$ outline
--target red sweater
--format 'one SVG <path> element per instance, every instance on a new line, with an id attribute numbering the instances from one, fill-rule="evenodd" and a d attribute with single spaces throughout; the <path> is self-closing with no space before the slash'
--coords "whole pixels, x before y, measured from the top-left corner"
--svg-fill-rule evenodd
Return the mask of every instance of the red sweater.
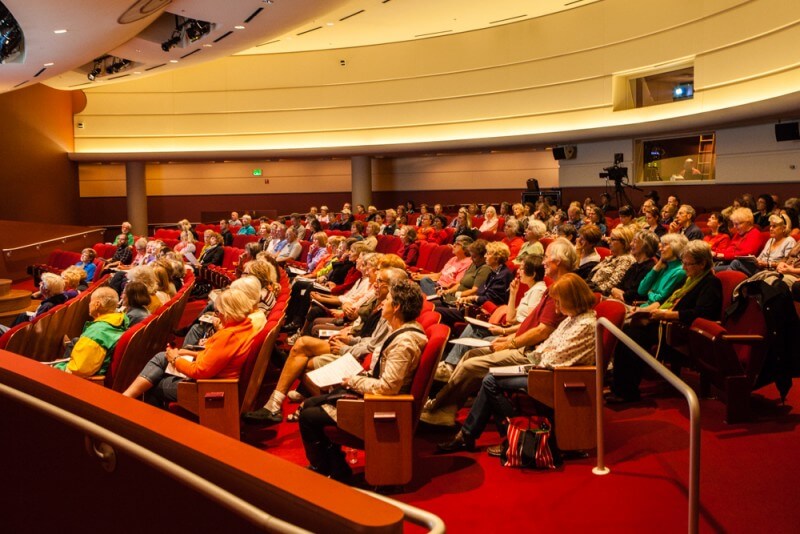
<path id="1" fill-rule="evenodd" d="M 763 246 L 760 229 L 753 227 L 743 235 L 736 233 L 731 238 L 730 244 L 722 252 L 725 260 L 729 261 L 738 256 L 745 256 L 749 255 L 758 256 Z"/>

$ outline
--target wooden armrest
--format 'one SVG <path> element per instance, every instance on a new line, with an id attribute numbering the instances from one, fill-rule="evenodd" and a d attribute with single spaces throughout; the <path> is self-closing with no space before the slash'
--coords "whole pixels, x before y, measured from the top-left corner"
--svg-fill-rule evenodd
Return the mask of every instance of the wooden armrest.
<path id="1" fill-rule="evenodd" d="M 364 394 L 364 401 L 388 401 L 409 402 L 413 402 L 414 399 L 412 395 L 390 395 L 368 394 Z"/>
<path id="2" fill-rule="evenodd" d="M 102 384 L 100 385 L 104 384 L 106 376 L 102 375 L 92 375 L 94 376 L 84 377 L 84 378 L 89 381 L 93 383 Z"/>
<path id="3" fill-rule="evenodd" d="M 725 334 L 720 337 L 724 340 L 732 343 L 743 344 L 752 344 L 759 343 L 764 341 L 764 336 L 758 335 L 741 335 Z"/>
<path id="4" fill-rule="evenodd" d="M 196 380 L 196 383 L 222 383 L 220 384 L 229 383 L 238 383 L 240 379 L 232 378 L 229 378 L 225 379 L 200 379 Z"/>

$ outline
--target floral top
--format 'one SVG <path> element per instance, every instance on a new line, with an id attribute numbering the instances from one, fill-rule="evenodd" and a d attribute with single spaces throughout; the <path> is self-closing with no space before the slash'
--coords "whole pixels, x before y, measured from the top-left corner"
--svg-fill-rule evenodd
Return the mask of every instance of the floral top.
<path id="1" fill-rule="evenodd" d="M 591 272 L 590 277 L 590 285 L 595 289 L 606 295 L 615 287 L 619 285 L 628 269 L 635 263 L 634 257 L 628 254 L 617 256 L 609 255 L 595 266 Z"/>
<path id="2" fill-rule="evenodd" d="M 526 352 L 528 360 L 537 367 L 550 369 L 560 367 L 568 367 L 578 365 L 594 365 L 595 361 L 596 341 L 596 332 L 595 328 L 596 316 L 594 310 L 590 310 L 580 315 L 565 318 L 546 340 L 541 343 L 533 350 Z"/>

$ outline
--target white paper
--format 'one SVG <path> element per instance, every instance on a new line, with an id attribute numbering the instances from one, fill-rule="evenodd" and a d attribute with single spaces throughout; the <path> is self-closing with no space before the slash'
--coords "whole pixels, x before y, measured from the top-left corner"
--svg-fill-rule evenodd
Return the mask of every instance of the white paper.
<path id="1" fill-rule="evenodd" d="M 334 336 L 340 333 L 339 332 L 338 330 L 328 329 L 320 329 L 318 333 L 318 337 L 322 339 L 326 339 Z"/>
<path id="2" fill-rule="evenodd" d="M 426 296 L 426 300 L 431 301 L 435 300 L 440 299 L 440 296 L 437 294 L 433 294 L 435 295 L 430 295 Z"/>
<path id="3" fill-rule="evenodd" d="M 450 340 L 450 343 L 472 347 L 487 347 L 491 346 L 492 342 L 484 339 L 470 338 L 459 338 L 457 339 Z"/>
<path id="4" fill-rule="evenodd" d="M 492 326 L 496 326 L 488 322 L 469 317 L 464 318 L 468 324 L 469 323 L 483 328 L 489 330 Z"/>
<path id="5" fill-rule="evenodd" d="M 489 369 L 490 374 L 501 376 L 523 376 L 528 375 L 529 371 L 534 365 L 513 365 L 511 366 L 506 366 L 494 367 Z"/>
<path id="6" fill-rule="evenodd" d="M 318 369 L 308 372 L 306 375 L 314 384 L 321 388 L 341 384 L 344 378 L 349 378 L 363 371 L 363 366 L 349 353 L 346 354 L 334 361 Z"/>
<path id="7" fill-rule="evenodd" d="M 199 321 L 205 323 L 213 324 L 214 320 L 213 322 L 214 317 L 213 313 L 206 313 L 208 314 L 204 314 L 199 317 Z"/>
<path id="8" fill-rule="evenodd" d="M 313 285 L 313 288 L 321 292 L 327 293 L 331 293 L 331 289 L 327 286 L 319 284 L 315 282 Z"/>
<path id="9" fill-rule="evenodd" d="M 293 266 L 288 266 L 288 271 L 296 275 L 302 275 L 300 276 L 307 274 L 307 271 L 298 268 Z"/>
<path id="10" fill-rule="evenodd" d="M 165 371 L 168 374 L 184 378 L 188 378 L 186 375 L 178 371 L 172 363 L 169 363 Z M 194 359 L 190 356 L 186 355 L 178 356 L 187 361 L 191 361 Z"/>

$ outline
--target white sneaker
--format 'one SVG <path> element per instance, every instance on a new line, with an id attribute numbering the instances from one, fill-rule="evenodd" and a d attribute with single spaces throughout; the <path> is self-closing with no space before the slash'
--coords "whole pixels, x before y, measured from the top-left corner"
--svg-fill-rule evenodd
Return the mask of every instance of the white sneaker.
<path id="1" fill-rule="evenodd" d="M 296 390 L 290 390 L 287 395 L 288 399 L 293 402 L 298 403 L 299 403 L 305 400 L 305 397 L 300 393 Z"/>
<path id="2" fill-rule="evenodd" d="M 287 339 L 287 343 L 289 346 L 293 346 L 299 338 L 301 335 L 299 331 L 291 336 Z"/>
<path id="3" fill-rule="evenodd" d="M 452 375 L 454 369 L 451 365 L 445 362 L 440 362 L 437 367 L 435 373 L 434 380 L 440 382 L 448 382 Z"/>

